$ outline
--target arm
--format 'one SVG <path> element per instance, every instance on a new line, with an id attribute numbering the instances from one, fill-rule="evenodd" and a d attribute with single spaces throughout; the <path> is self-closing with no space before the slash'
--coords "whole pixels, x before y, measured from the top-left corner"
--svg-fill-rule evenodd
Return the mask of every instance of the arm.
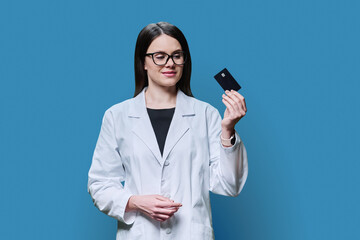
<path id="1" fill-rule="evenodd" d="M 248 170 L 247 153 L 244 145 L 238 133 L 234 131 L 236 140 L 234 145 L 230 147 L 224 147 L 221 143 L 220 135 L 221 133 L 221 117 L 218 111 L 215 109 L 212 113 L 211 121 L 208 126 L 209 135 L 210 159 L 210 189 L 213 193 L 230 196 L 236 196 L 239 194 L 243 187 L 247 178 Z"/>
<path id="2" fill-rule="evenodd" d="M 218 194 L 230 196 L 237 196 L 242 189 L 246 181 L 248 173 L 248 165 L 246 149 L 239 135 L 234 128 L 235 124 L 245 115 L 246 111 L 245 101 L 242 99 L 240 94 L 227 92 L 228 96 L 223 96 L 223 102 L 228 107 L 226 108 L 223 121 L 218 111 L 212 107 L 209 109 L 208 126 L 209 139 L 210 157 L 210 191 Z M 235 144 L 229 147 L 225 146 L 221 143 L 220 134 L 227 139 L 233 134 L 235 134 Z"/>
<path id="3" fill-rule="evenodd" d="M 129 199 L 132 194 L 129 191 L 125 190 L 121 182 L 125 180 L 125 172 L 118 149 L 118 146 L 115 138 L 114 123 L 112 114 L 109 110 L 105 112 L 103 119 L 99 137 L 94 152 L 91 166 L 88 175 L 88 191 L 95 205 L 99 210 L 112 217 L 127 224 L 132 224 L 135 219 L 135 212 L 125 212 L 126 207 Z"/>

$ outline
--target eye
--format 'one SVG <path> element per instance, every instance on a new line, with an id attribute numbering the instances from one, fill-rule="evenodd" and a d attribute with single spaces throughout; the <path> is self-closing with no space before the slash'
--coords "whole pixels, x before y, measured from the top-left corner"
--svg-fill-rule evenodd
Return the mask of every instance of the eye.
<path id="1" fill-rule="evenodd" d="M 159 53 L 155 54 L 154 55 L 155 58 L 160 60 L 165 58 L 165 54 Z"/>
<path id="2" fill-rule="evenodd" d="M 173 56 L 175 59 L 181 59 L 183 56 L 183 54 L 181 53 L 174 53 Z"/>

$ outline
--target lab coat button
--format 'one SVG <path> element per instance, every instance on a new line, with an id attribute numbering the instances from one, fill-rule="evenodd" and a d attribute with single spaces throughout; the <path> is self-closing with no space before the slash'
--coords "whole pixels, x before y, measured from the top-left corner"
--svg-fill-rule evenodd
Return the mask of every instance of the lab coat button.
<path id="1" fill-rule="evenodd" d="M 164 166 L 167 166 L 171 163 L 169 161 L 165 161 L 164 164 Z"/>
<path id="2" fill-rule="evenodd" d="M 167 234 L 170 234 L 171 233 L 171 229 L 169 228 L 167 228 L 166 231 Z"/>

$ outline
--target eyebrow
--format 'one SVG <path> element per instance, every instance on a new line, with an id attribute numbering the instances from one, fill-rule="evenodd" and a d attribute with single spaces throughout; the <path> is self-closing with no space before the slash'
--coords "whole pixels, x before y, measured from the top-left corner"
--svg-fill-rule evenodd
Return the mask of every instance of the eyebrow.
<path id="1" fill-rule="evenodd" d="M 180 49 L 176 49 L 178 50 L 174 50 L 172 53 L 180 51 L 183 51 Z M 165 51 L 159 50 L 160 51 L 156 51 L 156 52 L 167 53 Z"/>

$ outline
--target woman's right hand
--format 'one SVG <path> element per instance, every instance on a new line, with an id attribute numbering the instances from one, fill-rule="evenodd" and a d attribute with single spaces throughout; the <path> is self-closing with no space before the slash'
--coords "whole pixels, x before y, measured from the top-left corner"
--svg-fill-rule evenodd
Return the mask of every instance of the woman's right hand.
<path id="1" fill-rule="evenodd" d="M 159 195 L 134 195 L 129 198 L 127 206 L 125 211 L 133 211 L 138 210 L 144 213 L 153 219 L 157 220 L 162 222 L 170 218 L 182 205 L 181 203 L 176 203 L 172 200 L 163 196 Z"/>

